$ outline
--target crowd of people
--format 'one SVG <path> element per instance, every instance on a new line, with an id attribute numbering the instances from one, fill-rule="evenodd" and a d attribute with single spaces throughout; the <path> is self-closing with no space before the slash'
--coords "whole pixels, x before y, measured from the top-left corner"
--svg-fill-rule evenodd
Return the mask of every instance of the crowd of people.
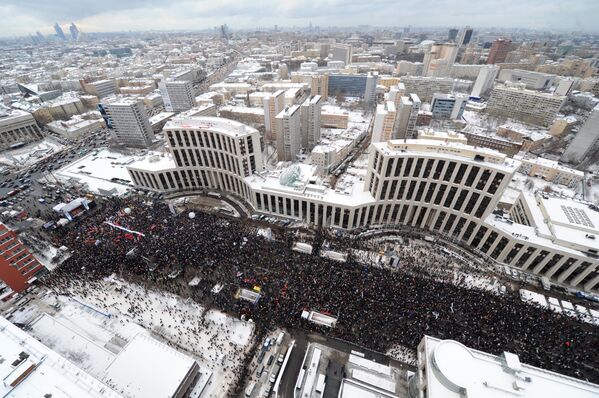
<path id="1" fill-rule="evenodd" d="M 599 335 L 596 328 L 571 318 L 523 303 L 517 295 L 501 295 L 438 280 L 408 270 L 438 267 L 438 256 L 427 256 L 420 252 L 400 251 L 400 268 L 396 270 L 366 265 L 351 257 L 344 263 L 319 257 L 317 249 L 311 256 L 291 250 L 293 240 L 287 235 L 278 240 L 271 241 L 257 235 L 255 226 L 249 221 L 225 219 L 198 211 L 193 218 L 186 212 L 175 214 L 163 203 L 147 203 L 131 199 L 111 199 L 97 213 L 77 220 L 55 234 L 56 245 L 66 245 L 74 254 L 47 278 L 46 284 L 58 293 L 66 291 L 71 285 L 95 281 L 115 273 L 132 282 L 181 295 L 255 322 L 257 328 L 267 329 L 274 325 L 316 331 L 379 351 L 398 345 L 414 349 L 425 334 L 444 339 L 454 339 L 470 347 L 495 354 L 508 351 L 518 354 L 524 363 L 595 382 L 599 382 Z M 336 326 L 331 329 L 311 323 L 300 317 L 303 310 L 322 312 L 338 318 Z M 255 303 L 236 298 L 240 287 L 260 292 L 260 299 Z M 187 283 L 197 276 L 200 282 L 191 286 Z"/>

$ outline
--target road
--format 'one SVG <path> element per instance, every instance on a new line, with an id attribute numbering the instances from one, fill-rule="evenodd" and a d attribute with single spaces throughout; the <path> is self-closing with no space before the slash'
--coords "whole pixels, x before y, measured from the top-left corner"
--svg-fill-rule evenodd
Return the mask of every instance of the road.
<path id="1" fill-rule="evenodd" d="M 0 196 L 6 199 L 0 209 L 23 210 L 34 216 L 47 212 L 51 212 L 54 205 L 65 200 L 66 195 L 80 195 L 74 189 L 62 187 L 56 187 L 62 191 L 58 193 L 54 190 L 44 190 L 44 186 L 38 182 L 39 179 L 80 158 L 94 149 L 106 146 L 109 130 L 103 129 L 79 141 L 68 140 L 48 134 L 66 147 L 44 159 L 39 160 L 31 165 L 17 169 L 17 167 L 11 167 L 9 174 L 0 176 Z M 8 198 L 8 193 L 19 188 L 20 192 Z M 39 198 L 44 198 L 46 203 L 40 203 Z"/>

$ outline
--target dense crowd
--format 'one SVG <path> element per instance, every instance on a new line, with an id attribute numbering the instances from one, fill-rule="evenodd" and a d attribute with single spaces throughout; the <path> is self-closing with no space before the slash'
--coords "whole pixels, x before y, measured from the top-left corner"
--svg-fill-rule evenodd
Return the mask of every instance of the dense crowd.
<path id="1" fill-rule="evenodd" d="M 174 216 L 164 204 L 118 199 L 112 199 L 96 214 L 78 220 L 55 235 L 56 243 L 70 248 L 75 254 L 49 276 L 46 283 L 57 292 L 67 291 L 69 286 L 99 279 L 115 273 L 132 282 L 190 297 L 201 303 L 253 320 L 259 329 L 275 326 L 303 328 L 320 332 L 380 351 L 398 344 L 414 349 L 424 334 L 444 339 L 455 339 L 470 347 L 497 354 L 506 351 L 517 353 L 523 362 L 594 382 L 599 382 L 599 335 L 594 327 L 571 318 L 523 303 L 516 295 L 499 295 L 437 280 L 414 273 L 365 265 L 351 258 L 343 263 L 291 250 L 292 240 L 287 236 L 280 241 L 269 241 L 257 235 L 255 226 L 246 221 L 227 220 L 210 214 L 197 213 L 193 219 L 185 212 Z M 438 267 L 437 256 L 425 256 L 421 250 L 416 252 L 400 251 L 402 269 Z M 320 311 L 339 318 L 335 328 L 330 329 L 312 324 L 301 318 L 302 310 Z M 239 288 L 259 290 L 261 295 L 257 304 L 235 298 Z M 195 287 L 187 284 L 195 276 L 201 280 Z M 213 288 L 220 283 L 223 290 Z M 131 231 L 122 230 L 114 226 L 121 226 Z"/>

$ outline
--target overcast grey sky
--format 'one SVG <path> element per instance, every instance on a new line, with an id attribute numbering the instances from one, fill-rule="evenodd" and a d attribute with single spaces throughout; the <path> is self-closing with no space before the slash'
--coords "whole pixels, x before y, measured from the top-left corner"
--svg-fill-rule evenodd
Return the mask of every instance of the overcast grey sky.
<path id="1" fill-rule="evenodd" d="M 280 26 L 304 26 L 311 22 L 315 25 L 328 26 L 348 26 L 362 24 L 385 26 L 454 26 L 469 25 L 475 26 L 520 27 L 546 29 L 599 31 L 599 0 L 353 0 L 17 0 L 0 0 L 0 37 L 27 35 L 38 30 L 49 34 L 55 21 L 64 26 L 74 21 L 83 32 L 101 32 L 135 30 L 201 29 L 226 23 L 233 28 L 270 27 L 276 24 Z"/>

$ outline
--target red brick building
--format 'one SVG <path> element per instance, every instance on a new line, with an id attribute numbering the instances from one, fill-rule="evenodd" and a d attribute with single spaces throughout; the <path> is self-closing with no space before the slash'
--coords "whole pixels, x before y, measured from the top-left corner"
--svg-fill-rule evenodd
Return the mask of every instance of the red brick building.
<path id="1" fill-rule="evenodd" d="M 0 223 L 0 279 L 15 292 L 20 292 L 28 288 L 33 278 L 40 272 L 45 271 L 45 267 L 41 264 L 19 240 L 14 232 L 7 228 L 4 224 Z"/>

